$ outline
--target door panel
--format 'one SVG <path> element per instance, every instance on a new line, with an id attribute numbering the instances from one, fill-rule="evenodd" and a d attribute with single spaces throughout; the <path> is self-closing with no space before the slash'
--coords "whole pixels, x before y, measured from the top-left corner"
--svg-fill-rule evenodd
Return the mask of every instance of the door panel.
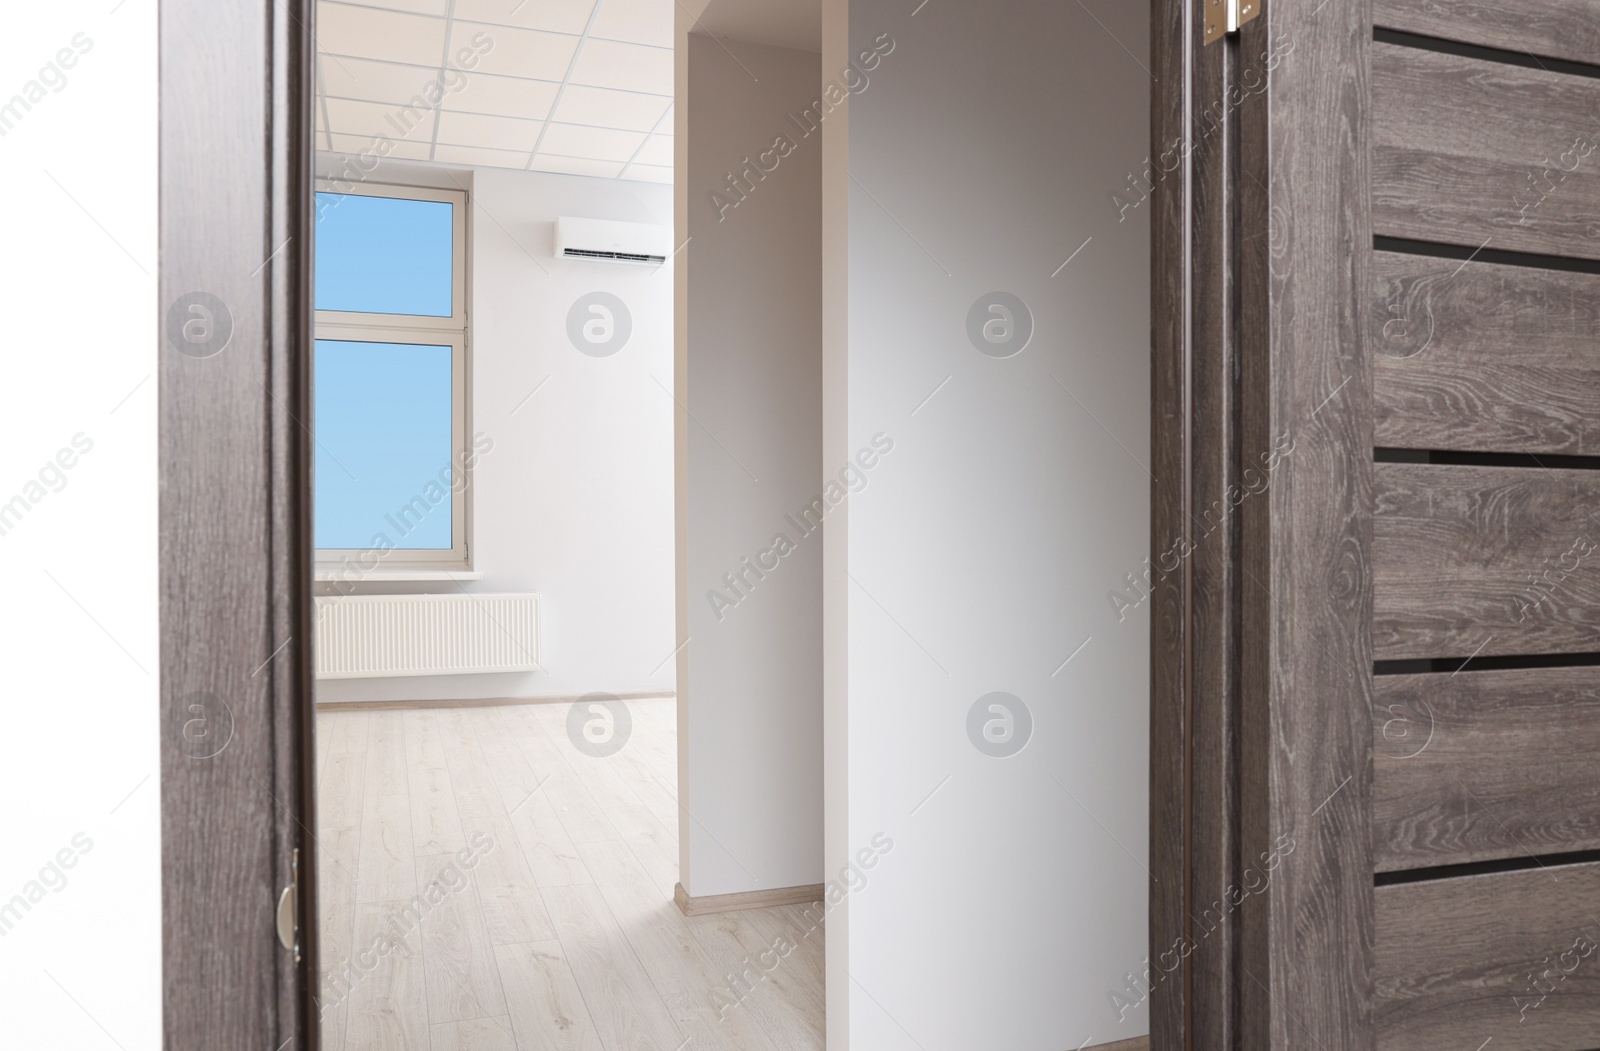
<path id="1" fill-rule="evenodd" d="M 1520 58 L 1533 55 L 1591 63 L 1600 52 L 1600 0 L 1506 0 L 1488 5 L 1481 0 L 1374 0 L 1374 19 L 1378 26 L 1455 41 L 1502 49 Z"/>
<path id="2" fill-rule="evenodd" d="M 307 419 L 304 356 L 309 340 L 305 231 L 309 212 L 309 3 L 304 0 L 162 0 L 160 16 L 160 304 L 152 319 L 159 341 L 163 935 L 163 1043 L 171 1051 L 211 1048 L 313 1049 L 317 1046 L 309 975 L 315 969 L 315 927 L 307 922 L 316 860 L 310 835 L 309 626 L 308 437 L 297 421 Z M 280 900 L 299 940 L 288 948 L 280 942 Z"/>
<path id="3" fill-rule="evenodd" d="M 1374 253 L 1375 304 L 1369 338 L 1374 348 L 1375 442 L 1381 447 L 1439 450 L 1512 451 L 1533 454 L 1595 455 L 1600 452 L 1600 275 L 1381 251 Z"/>
<path id="4" fill-rule="evenodd" d="M 1377 235 L 1600 260 L 1600 128 L 1590 116 L 1600 112 L 1600 80 L 1385 43 L 1372 43 L 1372 222 Z"/>
<path id="5" fill-rule="evenodd" d="M 1600 1015 L 1600 927 L 1592 917 L 1600 900 L 1600 865 L 1592 862 L 1378 887 L 1376 898 L 1376 1016 L 1379 1051 L 1451 1051 L 1506 1048 L 1545 1051 L 1586 1051 L 1596 1045 Z"/>
<path id="6" fill-rule="evenodd" d="M 1377 465 L 1373 541 L 1373 634 L 1375 659 L 1385 660 L 1589 652 L 1600 643 L 1600 471 L 1517 467 L 1381 463 Z"/>
<path id="7" fill-rule="evenodd" d="M 1183 160 L 1156 184 L 1156 541 L 1184 530 L 1220 456 L 1224 476 L 1257 483 L 1236 498 L 1226 566 L 1189 558 L 1161 579 L 1153 620 L 1153 842 L 1153 1051 L 1256 1049 L 1538 1051 L 1600 1047 L 1600 420 L 1600 0 L 1375 0 L 1370 4 L 1267 2 L 1236 36 L 1203 45 L 1200 0 L 1158 0 L 1156 150 Z M 1208 900 L 1220 871 L 1235 879 L 1222 910 Z M 1237 369 L 1218 391 L 1212 368 L 1231 353 Z M 1225 936 L 1231 956 L 1207 956 L 1214 934 Z M 1194 137 L 1201 116 L 1219 128 Z"/>
<path id="8" fill-rule="evenodd" d="M 1375 684 L 1372 826 L 1375 869 L 1382 872 L 1508 859 L 1526 861 L 1529 855 L 1600 849 L 1600 676 L 1597 667 L 1540 668 L 1476 671 L 1456 673 L 1380 675 Z"/>

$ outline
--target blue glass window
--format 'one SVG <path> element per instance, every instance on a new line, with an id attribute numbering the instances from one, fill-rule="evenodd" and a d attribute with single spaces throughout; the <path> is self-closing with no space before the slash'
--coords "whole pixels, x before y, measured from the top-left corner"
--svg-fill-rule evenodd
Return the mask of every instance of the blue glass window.
<path id="1" fill-rule="evenodd" d="M 452 549 L 452 504 L 462 483 L 454 454 L 452 424 L 452 346 L 320 339 L 315 341 L 315 547 L 322 549 Z"/>
<path id="2" fill-rule="evenodd" d="M 316 310 L 440 317 L 452 317 L 454 205 L 447 202 L 320 192 L 316 194 L 315 245 L 315 304 Z"/>

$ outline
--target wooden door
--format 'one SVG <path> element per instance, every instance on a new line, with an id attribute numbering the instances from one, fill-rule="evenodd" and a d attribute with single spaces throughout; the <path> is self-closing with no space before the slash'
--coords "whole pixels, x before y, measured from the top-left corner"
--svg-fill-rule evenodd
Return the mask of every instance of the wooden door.
<path id="1" fill-rule="evenodd" d="M 161 345 L 159 384 L 164 1046 L 177 1051 L 205 1048 L 302 1049 L 317 1047 L 310 979 L 317 959 L 311 904 L 316 845 L 310 835 L 310 648 L 307 408 L 308 287 L 310 3 L 300 0 L 161 0 L 160 301 L 154 320 Z M 282 892 L 298 878 L 298 948 L 280 944 L 278 918 Z"/>
<path id="2" fill-rule="evenodd" d="M 1152 1048 L 1526 1051 L 1600 1048 L 1600 4 L 1593 0 L 1273 0 L 1235 37 L 1203 46 L 1201 1 L 1156 0 L 1153 69 L 1159 85 L 1154 116 L 1156 481 L 1151 968 Z"/>

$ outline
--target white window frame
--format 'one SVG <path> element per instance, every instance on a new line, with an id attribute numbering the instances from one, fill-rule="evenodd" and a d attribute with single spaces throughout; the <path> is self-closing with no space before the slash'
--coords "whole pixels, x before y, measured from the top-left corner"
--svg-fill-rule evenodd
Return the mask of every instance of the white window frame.
<path id="1" fill-rule="evenodd" d="M 471 571 L 472 565 L 471 533 L 470 400 L 467 396 L 470 379 L 469 329 L 467 316 L 468 268 L 467 237 L 468 195 L 465 191 L 392 184 L 361 184 L 355 187 L 319 178 L 315 187 L 318 192 L 451 203 L 453 211 L 451 317 L 315 310 L 314 339 L 451 347 L 451 414 L 452 458 L 449 466 L 458 476 L 465 471 L 468 480 L 451 496 L 451 549 L 426 549 L 395 547 L 379 553 L 369 549 L 315 549 L 317 568 L 326 570 L 350 564 L 358 576 L 382 567 L 391 569 Z"/>

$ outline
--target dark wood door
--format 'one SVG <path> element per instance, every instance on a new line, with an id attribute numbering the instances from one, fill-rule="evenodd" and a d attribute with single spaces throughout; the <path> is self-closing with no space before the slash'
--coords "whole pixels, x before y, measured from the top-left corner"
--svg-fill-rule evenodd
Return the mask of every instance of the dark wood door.
<path id="1" fill-rule="evenodd" d="M 309 554 L 305 356 L 309 346 L 306 237 L 309 208 L 309 5 L 304 0 L 161 0 L 160 160 L 159 389 L 164 1047 L 179 1051 L 204 1048 L 305 1049 L 317 1046 L 309 976 L 315 973 L 315 925 L 308 922 L 316 861 L 309 823 Z M 298 879 L 298 932 L 285 947 L 279 937 L 279 900 Z"/>
<path id="2" fill-rule="evenodd" d="M 1600 1047 L 1600 2 L 1589 0 L 1376 0 L 1372 3 L 1271 1 L 1235 38 L 1200 44 L 1200 4 L 1156 0 L 1155 184 L 1156 572 L 1153 721 L 1152 1047 L 1578 1051 Z"/>

